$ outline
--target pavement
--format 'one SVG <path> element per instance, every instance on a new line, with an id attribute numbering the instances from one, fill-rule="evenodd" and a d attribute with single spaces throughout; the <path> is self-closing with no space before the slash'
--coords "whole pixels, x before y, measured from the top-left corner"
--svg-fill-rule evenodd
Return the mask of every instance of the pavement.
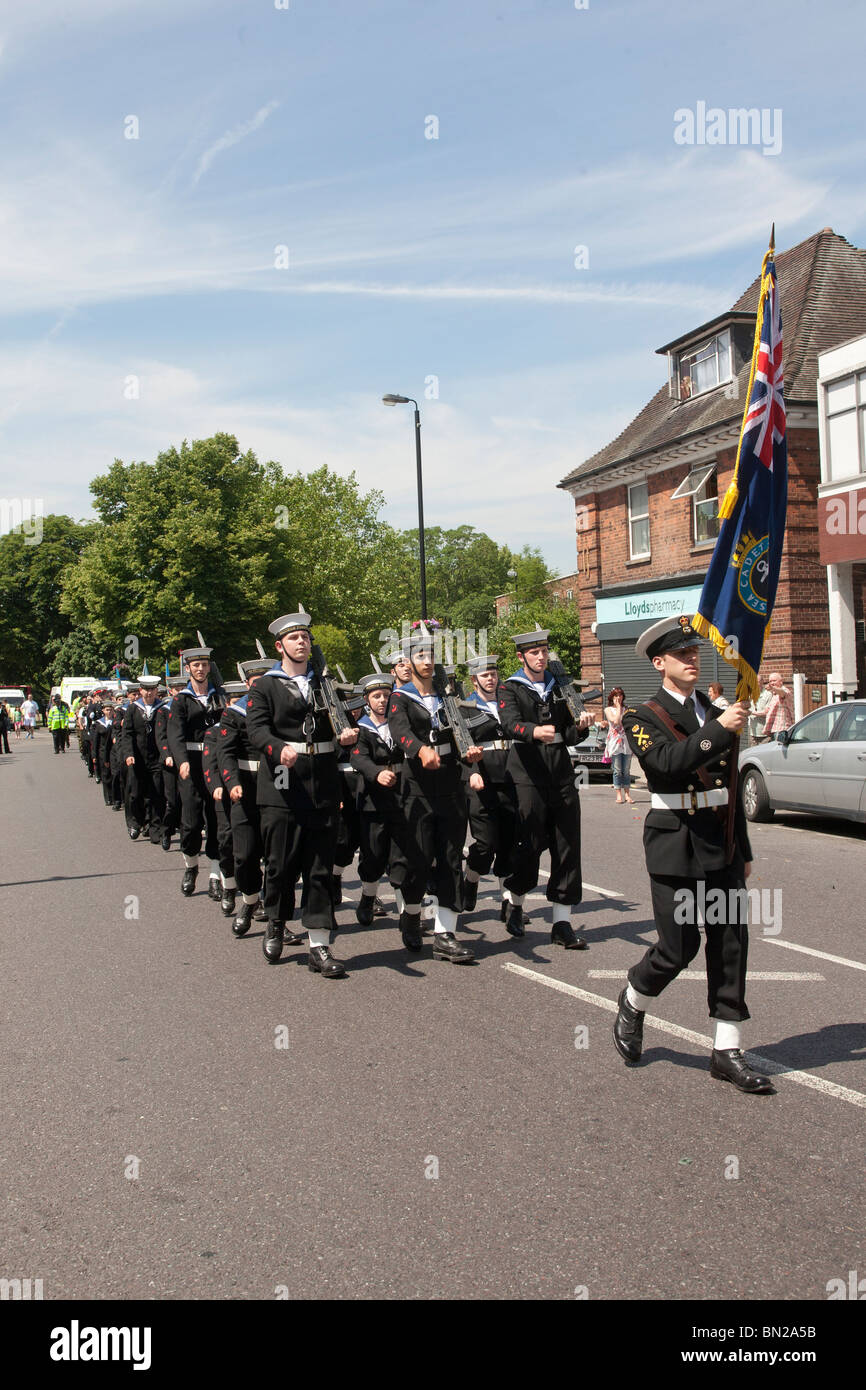
<path id="1" fill-rule="evenodd" d="M 648 1015 L 643 1063 L 626 1069 L 611 1044 L 613 1010 L 627 970 L 653 937 L 641 836 L 648 795 L 620 808 L 604 783 L 581 789 L 585 899 L 574 922 L 592 944 L 588 952 L 565 952 L 549 944 L 550 908 L 539 889 L 524 942 L 513 942 L 499 922 L 495 880 L 484 880 L 476 914 L 461 919 L 460 937 L 476 948 L 478 964 L 464 967 L 406 956 L 393 914 L 361 929 L 345 902 L 335 949 L 351 974 L 333 982 L 307 972 L 305 948 L 288 948 L 278 966 L 264 963 L 259 926 L 239 941 L 204 890 L 183 899 L 181 854 L 130 840 L 73 749 L 59 758 L 42 732 L 0 759 L 4 828 L 0 850 L 3 1126 L 0 1141 L 4 1241 L 0 1276 L 42 1279 L 45 1299 L 271 1299 L 278 1297 L 453 1299 L 826 1299 L 828 1281 L 866 1270 L 863 1229 L 864 1020 L 863 827 L 787 816 L 753 828 L 754 886 L 766 890 L 767 923 L 752 928 L 747 1047 L 773 1068 L 777 1095 L 751 1098 L 708 1076 L 709 1023 L 700 957 Z M 346 874 L 346 896 L 358 900 L 354 871 Z"/>

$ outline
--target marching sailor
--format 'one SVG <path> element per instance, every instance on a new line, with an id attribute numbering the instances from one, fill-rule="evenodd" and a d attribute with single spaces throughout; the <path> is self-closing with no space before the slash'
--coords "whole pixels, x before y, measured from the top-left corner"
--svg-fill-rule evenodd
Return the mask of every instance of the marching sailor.
<path id="1" fill-rule="evenodd" d="M 356 918 L 361 925 L 371 925 L 376 914 L 377 889 L 380 878 L 396 868 L 398 862 L 405 862 L 405 847 L 406 824 L 400 801 L 400 765 L 404 759 L 401 749 L 395 746 L 388 719 L 388 709 L 393 688 L 393 677 L 383 672 L 375 672 L 363 677 L 358 686 L 366 701 L 366 712 L 358 722 L 358 742 L 351 755 L 352 765 L 360 775 L 363 785 L 360 801 L 360 847 L 358 871 L 361 882 L 361 897 L 356 909 Z"/>
<path id="2" fill-rule="evenodd" d="M 451 729 L 441 720 L 442 700 L 434 691 L 434 639 L 423 625 L 406 642 L 406 652 L 414 679 L 393 692 L 389 707 L 389 726 L 396 745 L 404 752 L 402 801 L 407 827 L 405 844 L 406 862 L 392 872 L 392 880 L 399 891 L 400 927 L 404 945 L 413 952 L 423 948 L 420 915 L 428 878 L 432 876 L 436 906 L 433 936 L 433 957 L 462 964 L 474 961 L 474 953 L 456 940 L 455 931 L 462 904 L 462 854 L 469 814 L 462 782 L 461 762 Z M 468 763 L 478 762 L 484 754 L 474 745 L 466 755 Z"/>
<path id="3" fill-rule="evenodd" d="M 261 863 L 264 853 L 257 796 L 257 778 L 260 762 L 256 751 L 251 747 L 247 730 L 247 714 L 250 692 L 260 676 L 273 665 L 265 656 L 238 663 L 238 670 L 245 683 L 245 693 L 226 709 L 222 717 L 218 750 L 219 768 L 223 786 L 229 799 L 232 840 L 237 888 L 241 896 L 241 904 L 232 924 L 232 932 L 239 937 L 247 934 L 253 920 L 267 920 L 260 902 L 262 883 Z"/>
<path id="4" fill-rule="evenodd" d="M 301 917 L 309 939 L 308 969 L 331 979 L 346 976 L 345 965 L 331 954 L 329 943 L 332 924 L 332 879 L 339 809 L 340 789 L 336 750 L 357 743 L 357 729 L 344 729 L 337 742 L 327 712 L 317 699 L 317 678 L 309 661 L 312 647 L 310 615 L 302 612 L 282 616 L 269 625 L 280 660 L 257 680 L 247 703 L 247 729 L 251 745 L 260 755 L 257 790 L 266 860 L 265 906 L 269 920 L 262 948 L 269 962 L 278 961 L 282 952 L 285 922 L 292 916 L 295 884 L 302 875 L 306 894 Z"/>
<path id="5" fill-rule="evenodd" d="M 180 824 L 181 808 L 176 767 L 168 746 L 168 718 L 178 691 L 187 685 L 189 679 L 184 675 L 168 676 L 166 683 L 166 698 L 160 703 L 154 716 L 155 736 L 159 752 L 162 791 L 165 807 L 161 841 L 163 850 L 170 851 L 172 837 Z"/>
<path id="6" fill-rule="evenodd" d="M 513 785 L 507 770 L 508 752 L 511 745 L 501 725 L 499 703 L 501 689 L 498 668 L 498 655 L 471 658 L 467 666 L 475 689 L 466 702 L 478 706 L 480 723 L 472 722 L 472 728 L 484 755 L 481 761 L 468 771 L 469 797 L 469 827 L 473 838 L 465 861 L 463 891 L 464 910 L 473 911 L 476 905 L 479 879 L 493 870 L 502 894 L 504 878 L 509 869 L 516 825 L 516 814 Z M 509 904 L 503 896 L 501 909 L 502 921 L 506 918 Z"/>
<path id="7" fill-rule="evenodd" d="M 227 699 L 231 702 L 223 712 L 220 723 L 205 730 L 203 738 L 203 767 L 205 782 L 213 801 L 217 820 L 217 838 L 219 850 L 219 891 L 211 892 L 209 883 L 209 895 L 220 904 L 223 916 L 232 917 L 235 911 L 237 887 L 236 883 L 229 796 L 224 787 L 219 760 L 220 745 L 226 712 L 241 696 L 247 693 L 246 681 L 225 682 L 222 688 Z"/>
<path id="8" fill-rule="evenodd" d="M 181 846 L 185 867 L 181 888 L 184 896 L 191 896 L 195 890 L 202 839 L 209 862 L 209 896 L 220 897 L 219 847 L 215 804 L 206 786 L 202 762 L 204 731 L 220 721 L 225 699 L 221 688 L 211 681 L 211 647 L 202 646 L 185 649 L 181 654 L 182 663 L 189 672 L 189 682 L 175 697 L 168 715 L 167 738 L 169 753 L 178 772 L 181 804 Z"/>
<path id="9" fill-rule="evenodd" d="M 156 714 L 160 703 L 158 699 L 159 676 L 142 675 L 139 682 L 141 695 L 129 703 L 124 714 L 121 737 L 123 759 L 127 770 L 126 796 L 128 836 L 134 840 L 138 838 L 144 825 L 148 825 L 151 844 L 160 843 L 165 806 L 162 790 L 159 758 L 160 752 L 156 737 Z"/>
<path id="10" fill-rule="evenodd" d="M 654 698 L 622 713 L 627 739 L 646 776 L 652 802 L 644 826 L 644 845 L 658 940 L 630 970 L 614 1026 L 614 1043 L 626 1063 L 635 1064 L 641 1056 L 644 1012 L 696 955 L 700 944 L 699 921 L 704 918 L 709 1013 L 716 1025 L 709 1073 L 715 1078 L 727 1080 L 746 1093 L 771 1093 L 774 1089 L 769 1079 L 751 1070 L 741 1052 L 741 1023 L 750 1017 L 745 1001 L 748 937 L 745 881 L 751 870 L 752 853 L 740 799 L 734 807 L 732 855 L 726 842 L 730 763 L 735 736 L 745 725 L 750 706 L 741 700 L 721 710 L 696 688 L 700 669 L 699 637 L 687 616 L 661 619 L 643 632 L 636 645 L 637 655 L 649 657 L 663 681 Z"/>
<path id="11" fill-rule="evenodd" d="M 546 898 L 554 906 L 551 942 L 569 949 L 587 949 L 587 942 L 575 933 L 571 924 L 572 908 L 582 899 L 580 808 L 568 747 L 585 739 L 593 717 L 585 710 L 576 726 L 567 703 L 558 693 L 554 679 L 547 671 L 549 659 L 549 632 L 541 629 L 513 636 L 522 667 L 502 685 L 499 704 L 504 735 L 513 741 L 506 764 L 517 795 L 518 825 L 510 872 L 504 882 L 509 906 L 506 912 L 506 928 L 515 938 L 524 936 L 523 899 L 538 885 L 540 857 L 544 848 L 549 848 L 551 866 Z"/>

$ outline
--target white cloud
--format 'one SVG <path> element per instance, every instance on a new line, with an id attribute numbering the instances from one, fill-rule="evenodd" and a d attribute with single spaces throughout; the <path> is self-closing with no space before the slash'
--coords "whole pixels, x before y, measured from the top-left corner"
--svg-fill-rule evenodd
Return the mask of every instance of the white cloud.
<path id="1" fill-rule="evenodd" d="M 251 119 L 234 127 L 225 133 L 204 152 L 201 156 L 192 179 L 192 186 L 196 185 L 204 174 L 210 167 L 217 155 L 238 144 L 249 135 L 261 127 L 272 113 L 281 103 L 276 100 L 272 100 L 261 107 Z"/>

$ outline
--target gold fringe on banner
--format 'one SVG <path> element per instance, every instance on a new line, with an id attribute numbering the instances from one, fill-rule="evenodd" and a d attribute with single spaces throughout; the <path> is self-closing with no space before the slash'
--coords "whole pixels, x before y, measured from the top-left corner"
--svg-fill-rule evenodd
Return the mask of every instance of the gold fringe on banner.
<path id="1" fill-rule="evenodd" d="M 766 273 L 766 265 L 774 250 L 772 233 L 770 246 L 763 259 L 762 263 L 760 292 L 748 385 L 738 444 L 734 474 L 719 507 L 718 515 L 721 520 L 728 519 L 733 513 L 739 499 L 738 477 L 745 425 L 750 405 L 758 352 L 760 346 L 764 304 L 770 289 L 770 280 Z"/>

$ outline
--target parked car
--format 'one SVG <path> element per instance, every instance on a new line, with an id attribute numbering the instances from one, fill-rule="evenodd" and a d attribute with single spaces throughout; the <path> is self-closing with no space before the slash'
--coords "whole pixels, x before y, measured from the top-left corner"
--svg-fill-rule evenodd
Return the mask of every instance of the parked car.
<path id="1" fill-rule="evenodd" d="M 776 810 L 793 810 L 866 822 L 866 701 L 854 700 L 822 706 L 767 742 L 744 749 L 738 757 L 744 808 L 748 821 L 769 820 Z"/>
<path id="2" fill-rule="evenodd" d="M 607 734 L 607 725 L 593 724 L 588 731 L 587 738 L 578 745 L 569 745 L 569 752 L 575 769 L 585 767 L 589 774 L 596 774 L 607 779 L 612 779 L 612 771 L 610 762 L 604 762 L 604 756 Z"/>

